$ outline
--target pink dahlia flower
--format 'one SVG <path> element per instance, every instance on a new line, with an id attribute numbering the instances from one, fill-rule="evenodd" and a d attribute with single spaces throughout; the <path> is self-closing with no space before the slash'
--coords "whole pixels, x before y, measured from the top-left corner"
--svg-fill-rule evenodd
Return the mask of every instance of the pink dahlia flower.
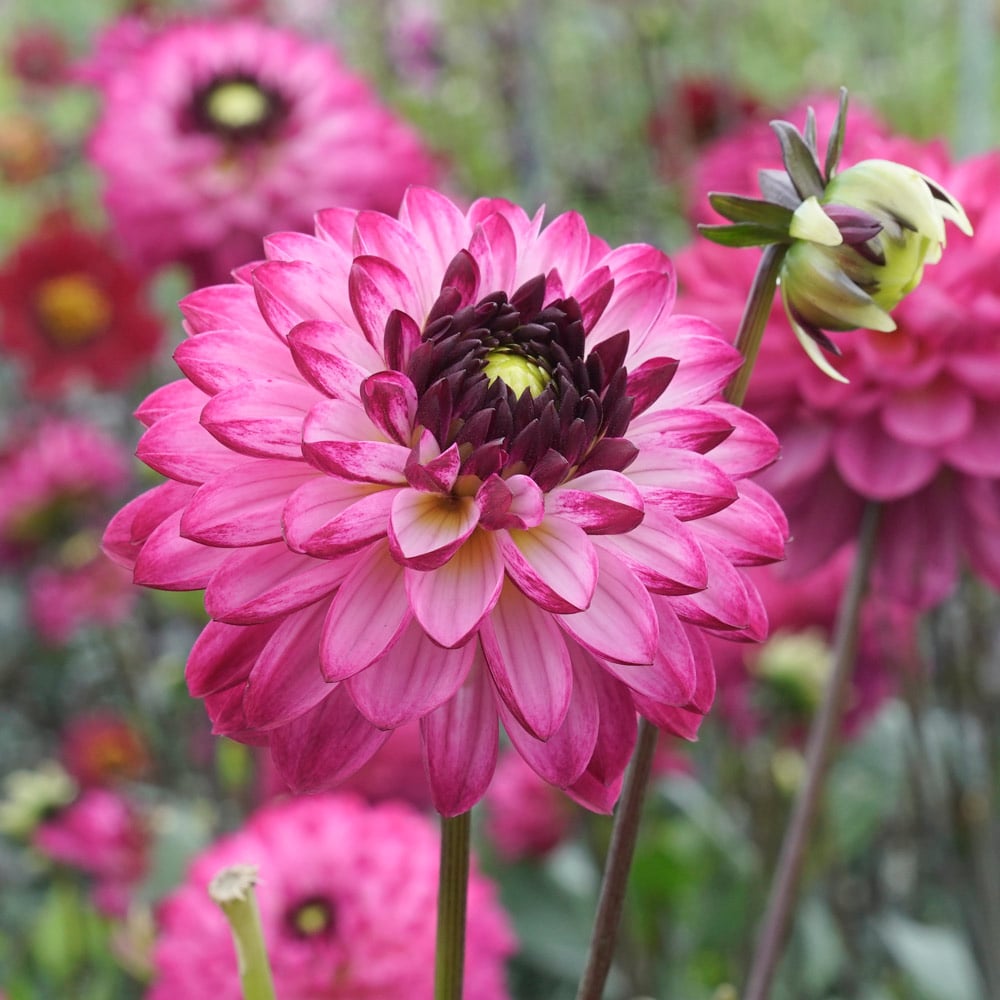
<path id="1" fill-rule="evenodd" d="M 778 445 L 763 423 L 716 398 L 740 359 L 702 320 L 672 315 L 673 270 L 664 254 L 643 244 L 611 249 L 570 212 L 547 226 L 504 200 L 479 200 L 464 214 L 441 194 L 411 188 L 396 218 L 340 209 L 320 212 L 315 236 L 281 233 L 266 240 L 267 262 L 239 271 L 236 283 L 196 291 L 181 303 L 190 336 L 174 355 L 186 377 L 153 393 L 137 412 L 148 427 L 137 453 L 170 480 L 126 506 L 106 532 L 106 549 L 134 570 L 136 583 L 168 589 L 203 589 L 212 620 L 192 650 L 187 673 L 191 693 L 205 699 L 217 733 L 271 746 L 278 768 L 295 792 L 327 788 L 369 759 L 395 727 L 419 718 L 435 806 L 446 815 L 464 811 L 483 795 L 494 769 L 500 720 L 517 749 L 540 775 L 597 809 L 610 809 L 634 742 L 637 709 L 659 726 L 693 736 L 715 688 L 705 631 L 759 640 L 767 628 L 757 595 L 737 567 L 781 558 L 786 526 L 770 496 L 743 478 L 772 462 Z"/>
<path id="2" fill-rule="evenodd" d="M 88 875 L 93 881 L 91 896 L 96 907 L 108 916 L 124 917 L 133 888 L 146 872 L 148 859 L 149 832 L 145 822 L 128 799 L 109 789 L 91 788 L 83 792 L 78 799 L 38 826 L 33 836 L 33 846 L 49 858 Z"/>
<path id="3" fill-rule="evenodd" d="M 433 992 L 438 856 L 438 837 L 435 824 L 400 802 L 369 806 L 352 796 L 332 795 L 286 800 L 258 811 L 241 830 L 220 840 L 195 859 L 185 884 L 168 897 L 158 912 L 160 929 L 154 955 L 156 975 L 146 1000 L 239 1000 L 241 992 L 230 932 L 222 912 L 206 893 L 207 884 L 222 868 L 236 863 L 259 865 L 260 880 L 257 889 L 263 933 L 282 1000 L 312 1000 L 334 996 L 343 1000 L 394 1000 L 401 997 L 429 998 Z M 508 996 L 504 982 L 504 963 L 515 947 L 506 916 L 496 901 L 494 887 L 473 868 L 470 876 L 464 995 L 477 1000 L 503 1000 Z"/>
<path id="4" fill-rule="evenodd" d="M 782 459 L 758 480 L 775 494 L 788 515 L 794 540 L 788 551 L 788 569 L 799 574 L 819 567 L 857 533 L 861 511 L 868 500 L 883 505 L 874 580 L 879 593 L 923 609 L 949 596 L 963 562 L 994 586 L 1000 587 L 1000 302 L 994 277 L 1000 259 L 995 192 L 1000 189 L 1000 154 L 992 153 L 951 165 L 942 144 L 865 138 L 863 153 L 852 143 L 852 123 L 848 121 L 844 165 L 871 154 L 908 165 L 936 178 L 963 204 L 976 236 L 955 241 L 937 264 L 926 271 L 920 285 L 894 310 L 895 332 L 856 330 L 836 337 L 842 356 L 836 365 L 851 384 L 837 384 L 818 370 L 800 349 L 779 301 L 773 308 L 746 405 L 776 430 L 782 443 Z M 756 250 L 733 251 L 701 240 L 678 257 L 682 306 L 707 316 L 731 337 L 739 324 L 739 297 L 749 288 L 758 257 Z"/>
<path id="5" fill-rule="evenodd" d="M 144 267 L 176 261 L 191 267 L 197 283 L 226 280 L 231 269 L 258 255 L 261 237 L 276 228 L 307 229 L 316 205 L 341 204 L 394 212 L 407 185 L 434 180 L 436 166 L 415 133 L 380 104 L 366 83 L 342 66 L 332 49 L 282 29 L 250 20 L 183 22 L 161 29 L 103 80 L 103 111 L 89 144 L 90 157 L 104 176 L 106 208 L 122 240 Z M 156 182 L 150 183 L 150 163 L 156 163 Z"/>
<path id="6" fill-rule="evenodd" d="M 129 264 L 108 249 L 106 236 L 81 229 L 71 218 L 61 213 L 51 216 L 0 265 L 0 352 L 16 358 L 25 367 L 27 388 L 36 396 L 50 398 L 61 394 L 76 382 L 87 382 L 101 389 L 122 387 L 150 360 L 160 342 L 161 325 L 148 303 L 146 285 Z"/>

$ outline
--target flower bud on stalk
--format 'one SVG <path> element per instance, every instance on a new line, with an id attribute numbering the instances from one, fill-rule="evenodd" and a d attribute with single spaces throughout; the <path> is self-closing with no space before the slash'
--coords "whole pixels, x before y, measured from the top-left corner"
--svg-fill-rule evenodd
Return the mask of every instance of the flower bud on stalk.
<path id="1" fill-rule="evenodd" d="M 779 277 L 784 307 L 798 340 L 819 368 L 837 381 L 848 381 L 826 359 L 823 350 L 839 356 L 840 350 L 824 331 L 845 331 L 860 327 L 887 332 L 897 327 L 889 313 L 920 282 L 925 264 L 936 264 L 946 243 L 945 220 L 953 222 L 967 236 L 973 230 L 960 204 L 935 182 L 918 171 L 892 161 L 871 159 L 836 174 L 846 119 L 846 90 L 841 91 L 841 106 L 830 138 L 824 167 L 819 166 L 814 115 L 810 109 L 804 135 L 788 122 L 771 122 L 781 144 L 785 169 L 760 171 L 759 181 L 764 200 L 724 194 L 710 194 L 711 205 L 734 225 L 699 226 L 704 236 L 729 246 L 788 244 Z"/>

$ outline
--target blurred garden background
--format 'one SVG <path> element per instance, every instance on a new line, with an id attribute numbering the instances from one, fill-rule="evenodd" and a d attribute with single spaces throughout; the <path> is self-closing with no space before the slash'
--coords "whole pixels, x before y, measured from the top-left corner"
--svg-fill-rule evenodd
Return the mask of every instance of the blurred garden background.
<path id="1" fill-rule="evenodd" d="M 609 243 L 649 242 L 684 260 L 707 213 L 704 182 L 717 144 L 749 130 L 772 142 L 768 121 L 835 98 L 840 85 L 849 88 L 852 110 L 957 162 L 1000 147 L 997 5 L 986 0 L 818 0 L 814 3 L 620 0 L 213 0 L 209 4 L 0 0 L 0 776 L 0 989 L 8 1000 L 116 1000 L 153 995 L 162 906 L 199 854 L 284 791 L 263 751 L 212 735 L 204 706 L 186 691 L 184 662 L 206 620 L 200 593 L 143 591 L 100 554 L 100 536 L 117 509 L 159 478 L 133 457 L 141 429 L 132 412 L 153 389 L 178 377 L 171 354 L 184 338 L 177 302 L 201 281 L 223 281 L 203 249 L 169 252 L 155 218 L 108 200 L 110 178 L 126 159 L 153 190 L 176 191 L 184 171 L 137 135 L 129 152 L 109 138 L 108 108 L 142 107 L 166 81 L 151 74 L 120 82 L 153 38 L 183 21 L 258 20 L 329 48 L 418 139 L 419 153 L 400 143 L 379 207 L 394 212 L 407 181 L 435 184 L 460 203 L 491 194 L 555 215 L 575 209 Z M 1000 607 L 995 584 L 962 563 L 935 598 L 905 607 L 871 602 L 843 729 L 804 866 L 800 903 L 773 995 L 776 1000 L 978 1000 L 1000 996 Z M 848 556 L 803 580 L 761 584 L 775 632 L 768 645 L 719 644 L 719 694 L 694 743 L 661 737 L 608 999 L 738 1000 L 790 805 L 803 773 L 803 741 L 829 665 L 829 640 Z M 521 767 L 511 754 L 472 821 L 479 871 L 494 884 L 514 937 L 500 952 L 510 997 L 523 1000 L 572 998 L 583 966 L 611 819 L 585 810 Z M 372 803 L 400 799 L 433 822 L 415 735 L 400 731 L 348 787 Z M 383 141 L 377 134 L 311 153 L 333 177 L 362 175 Z M 271 228 L 235 213 L 223 226 L 260 227 L 253 239 L 297 224 L 284 216 Z M 681 266 L 681 302 L 694 313 L 696 295 Z M 977 290 L 1000 274 L 984 257 Z M 369 196 L 365 183 L 345 183 L 344 198 Z M 738 313 L 749 280 L 720 314 Z M 304 219 L 327 204 L 295 206 Z M 331 990 L 329 998 L 382 996 Z M 985 371 L 999 370 L 1000 341 Z M 997 253 L 987 226 L 982 251 Z"/>

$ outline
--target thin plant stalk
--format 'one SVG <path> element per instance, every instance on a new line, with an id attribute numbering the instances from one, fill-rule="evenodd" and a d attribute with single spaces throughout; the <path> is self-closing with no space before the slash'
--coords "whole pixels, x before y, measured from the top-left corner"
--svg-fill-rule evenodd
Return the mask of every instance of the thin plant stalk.
<path id="1" fill-rule="evenodd" d="M 804 778 L 798 790 L 782 843 L 744 994 L 742 1000 L 768 1000 L 773 980 L 783 949 L 796 898 L 803 861 L 818 809 L 828 767 L 839 732 L 839 724 L 856 655 L 861 610 L 868 585 L 876 544 L 880 507 L 870 502 L 862 515 L 854 566 L 839 609 L 834 637 L 833 664 L 820 705 L 811 725 L 807 743 Z"/>
<path id="2" fill-rule="evenodd" d="M 461 1000 L 463 987 L 467 897 L 470 856 L 470 811 L 454 817 L 442 817 L 435 973 L 435 1000 Z"/>
<path id="3" fill-rule="evenodd" d="M 645 719 L 641 719 L 636 750 L 625 779 L 615 818 L 584 972 L 577 993 L 577 1000 L 601 1000 L 614 955 L 616 939 L 624 905 L 627 883 L 638 835 L 639 825 L 658 735 L 656 728 Z M 787 245 L 775 244 L 764 249 L 743 311 L 735 345 L 745 359 L 723 394 L 727 402 L 742 406 L 772 304 L 782 261 L 787 250 Z"/>
<path id="4" fill-rule="evenodd" d="M 230 926 L 235 946 L 243 1000 L 276 1000 L 271 970 L 263 938 L 259 911 L 254 890 L 257 878 L 257 867 L 252 865 L 234 865 L 221 870 L 208 885 L 209 896 L 220 906 Z"/>

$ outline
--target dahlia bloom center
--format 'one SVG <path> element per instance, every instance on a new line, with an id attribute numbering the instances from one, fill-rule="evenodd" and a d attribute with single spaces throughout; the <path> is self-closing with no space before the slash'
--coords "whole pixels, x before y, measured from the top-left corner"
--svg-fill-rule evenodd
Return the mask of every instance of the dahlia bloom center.
<path id="1" fill-rule="evenodd" d="M 291 910 L 288 916 L 288 922 L 296 936 L 304 938 L 316 937 L 329 931 L 333 925 L 333 908 L 329 900 L 322 898 L 313 898 L 303 902 Z"/>
<path id="2" fill-rule="evenodd" d="M 267 139 L 287 116 L 287 103 L 281 95 L 272 89 L 264 87 L 256 78 L 247 73 L 214 79 L 195 93 L 189 112 L 190 120 L 196 130 L 214 134 L 231 141 Z"/>
<path id="3" fill-rule="evenodd" d="M 527 391 L 532 396 L 538 396 L 551 381 L 551 376 L 542 366 L 529 358 L 506 350 L 502 349 L 488 353 L 483 370 L 491 382 L 498 379 L 510 388 L 517 397 Z"/>
<path id="4" fill-rule="evenodd" d="M 42 281 L 35 294 L 35 310 L 42 327 L 47 336 L 59 346 L 72 347 L 86 343 L 97 337 L 108 325 L 112 316 L 112 305 L 105 293 L 87 276 L 79 274 L 68 274 Z"/>

